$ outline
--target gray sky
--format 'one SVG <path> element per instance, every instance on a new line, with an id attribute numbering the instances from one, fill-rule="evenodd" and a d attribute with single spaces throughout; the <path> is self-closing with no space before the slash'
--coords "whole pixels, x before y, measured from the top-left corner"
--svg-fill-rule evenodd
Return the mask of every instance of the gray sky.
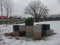
<path id="1" fill-rule="evenodd" d="M 14 6 L 14 15 L 22 15 L 23 17 L 24 10 L 25 8 L 29 3 L 30 2 L 34 0 L 13 0 Z M 49 10 L 50 8 L 49 14 L 59 14 L 60 12 L 60 4 L 59 0 L 39 0 L 48 7 Z M 24 14 L 24 16 L 25 16 L 25 15 Z"/>

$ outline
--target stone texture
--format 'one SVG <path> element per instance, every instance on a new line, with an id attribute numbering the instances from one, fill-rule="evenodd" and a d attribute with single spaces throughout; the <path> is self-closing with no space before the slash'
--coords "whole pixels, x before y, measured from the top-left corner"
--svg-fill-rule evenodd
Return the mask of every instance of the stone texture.
<path id="1" fill-rule="evenodd" d="M 33 26 L 26 26 L 26 30 L 25 28 L 26 32 L 33 32 Z"/>
<path id="2" fill-rule="evenodd" d="M 33 32 L 26 32 L 26 37 L 31 38 L 33 38 Z"/>
<path id="3" fill-rule="evenodd" d="M 19 31 L 25 31 L 25 25 L 20 25 L 19 27 Z"/>
<path id="4" fill-rule="evenodd" d="M 39 25 L 34 25 L 33 30 L 33 32 L 41 32 L 42 25 L 38 24 Z"/>
<path id="5" fill-rule="evenodd" d="M 46 36 L 50 36 L 54 34 L 52 33 L 55 31 L 51 30 L 47 30 L 46 32 Z"/>
<path id="6" fill-rule="evenodd" d="M 41 33 L 33 33 L 33 38 L 36 40 L 40 40 L 41 38 Z"/>

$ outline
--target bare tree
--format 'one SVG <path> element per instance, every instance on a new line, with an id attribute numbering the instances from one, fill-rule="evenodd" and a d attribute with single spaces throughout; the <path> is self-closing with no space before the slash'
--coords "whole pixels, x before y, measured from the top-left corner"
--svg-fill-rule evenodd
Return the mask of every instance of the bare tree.
<path id="1" fill-rule="evenodd" d="M 39 17 L 44 16 L 44 17 L 48 14 L 48 10 L 47 7 L 43 5 L 40 1 L 32 1 L 25 9 L 25 14 L 31 14 L 35 19 L 35 21 L 38 21 L 38 16 L 41 16 Z"/>
<path id="2" fill-rule="evenodd" d="M 13 9 L 12 2 L 12 0 L 3 0 L 3 6 L 6 12 L 7 18 L 7 20 L 6 25 L 8 21 L 8 17 L 12 15 L 11 14 Z"/>
<path id="3" fill-rule="evenodd" d="M 4 3 L 4 9 L 5 7 L 7 18 L 10 14 L 11 16 L 12 8 L 13 8 L 12 1 L 10 0 L 5 0 L 3 1 Z"/>
<path id="4" fill-rule="evenodd" d="M 3 0 L 0 0 L 0 15 L 3 16 Z M 3 23 L 3 20 L 1 21 Z M 3 19 L 3 18 L 2 18 Z"/>
<path id="5" fill-rule="evenodd" d="M 4 10 L 4 8 L 7 15 L 7 10 L 9 10 L 9 14 L 10 16 L 13 10 L 13 5 L 11 0 L 0 0 L 0 7 L 1 15 L 3 15 Z"/>
<path id="6" fill-rule="evenodd" d="M 0 0 L 0 5 L 1 17 L 3 14 L 3 0 Z"/>

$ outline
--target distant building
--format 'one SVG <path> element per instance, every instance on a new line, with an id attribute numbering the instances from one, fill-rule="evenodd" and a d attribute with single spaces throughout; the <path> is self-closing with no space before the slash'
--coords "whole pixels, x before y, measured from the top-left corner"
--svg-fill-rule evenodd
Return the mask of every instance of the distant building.
<path id="1" fill-rule="evenodd" d="M 9 17 L 6 16 L 0 16 L 0 19 L 5 19 Z"/>

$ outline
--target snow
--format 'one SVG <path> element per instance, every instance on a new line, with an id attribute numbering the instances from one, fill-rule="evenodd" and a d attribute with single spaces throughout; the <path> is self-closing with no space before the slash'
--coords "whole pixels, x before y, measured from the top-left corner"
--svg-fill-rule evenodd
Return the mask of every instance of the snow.
<path id="1" fill-rule="evenodd" d="M 44 38 L 46 39 L 40 40 L 30 40 L 32 39 L 27 40 L 27 38 L 23 37 L 19 37 L 19 40 L 16 40 L 15 37 L 7 37 L 3 35 L 3 33 L 10 32 L 14 31 L 13 30 L 13 26 L 11 25 L 6 25 L 8 26 L 4 25 L 0 25 L 0 45 L 60 45 L 60 21 L 49 21 L 45 22 L 38 22 L 34 24 L 50 24 L 52 26 L 50 26 L 53 31 L 54 29 L 54 32 L 58 34 L 51 36 Z M 22 25 L 24 25 L 23 23 Z M 10 38 L 12 39 L 9 39 Z M 2 40 L 1 41 L 1 39 L 2 39 Z"/>

